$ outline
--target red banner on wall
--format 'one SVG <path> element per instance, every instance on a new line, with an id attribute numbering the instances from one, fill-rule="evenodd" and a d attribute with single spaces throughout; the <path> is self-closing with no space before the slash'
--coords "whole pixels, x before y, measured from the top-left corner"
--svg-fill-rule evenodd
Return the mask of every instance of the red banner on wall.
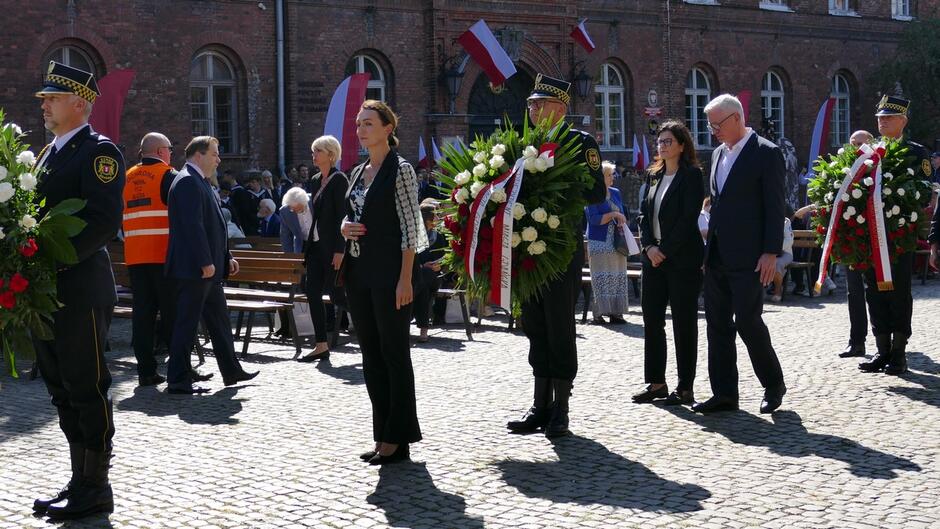
<path id="1" fill-rule="evenodd" d="M 124 101 L 130 86 L 136 74 L 134 70 L 115 70 L 102 78 L 97 82 L 101 95 L 95 101 L 89 122 L 95 131 L 108 137 L 116 144 L 120 143 L 120 122 Z"/>

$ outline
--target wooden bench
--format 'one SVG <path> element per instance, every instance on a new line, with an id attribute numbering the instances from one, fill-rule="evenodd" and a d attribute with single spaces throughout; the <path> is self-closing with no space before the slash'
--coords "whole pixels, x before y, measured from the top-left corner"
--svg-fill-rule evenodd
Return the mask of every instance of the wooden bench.
<path id="1" fill-rule="evenodd" d="M 820 246 L 817 241 L 817 236 L 815 231 L 811 230 L 793 230 L 794 240 L 793 245 L 793 249 L 802 248 L 808 249 L 809 257 L 813 257 L 812 249 L 818 249 Z M 787 267 L 788 272 L 793 271 L 797 273 L 804 270 L 806 277 L 807 292 L 811 298 L 814 292 L 815 277 L 812 270 L 819 265 L 811 260 L 805 261 L 793 261 Z"/>
<path id="2" fill-rule="evenodd" d="M 466 291 L 461 289 L 439 288 L 435 296 L 439 298 L 449 299 L 456 297 L 460 304 L 466 334 L 469 340 L 473 342 L 472 331 L 472 324 L 466 300 Z"/>
<path id="3" fill-rule="evenodd" d="M 272 315 L 280 311 L 287 316 L 289 328 L 294 344 L 296 352 L 295 358 L 300 356 L 301 342 L 296 330 L 296 324 L 293 318 L 293 304 L 299 292 L 304 269 L 302 259 L 286 257 L 254 257 L 232 254 L 239 264 L 239 272 L 228 279 L 226 301 L 230 310 L 238 312 L 235 336 L 237 339 L 241 333 L 241 326 L 247 313 L 243 339 L 242 358 L 246 357 L 251 337 L 254 315 L 258 313 Z M 233 294 L 232 286 L 240 289 Z M 285 286 L 287 295 L 282 295 Z M 235 294 L 240 292 L 240 298 Z"/>

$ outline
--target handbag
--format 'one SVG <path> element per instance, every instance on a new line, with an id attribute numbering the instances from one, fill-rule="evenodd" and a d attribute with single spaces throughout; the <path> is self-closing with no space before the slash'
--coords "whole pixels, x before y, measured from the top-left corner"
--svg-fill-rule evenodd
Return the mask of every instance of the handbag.
<path id="1" fill-rule="evenodd" d="M 640 250 L 631 232 L 629 238 L 625 235 L 628 231 L 625 226 L 619 224 L 615 224 L 614 239 L 614 249 L 620 254 L 626 257 L 633 255 L 639 254 Z M 620 208 L 610 200 L 607 199 L 612 211 L 620 212 Z"/>

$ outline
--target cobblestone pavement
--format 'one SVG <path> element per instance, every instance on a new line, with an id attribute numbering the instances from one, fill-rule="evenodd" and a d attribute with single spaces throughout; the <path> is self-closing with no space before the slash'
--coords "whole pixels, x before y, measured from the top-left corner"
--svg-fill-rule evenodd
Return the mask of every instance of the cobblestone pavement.
<path id="1" fill-rule="evenodd" d="M 312 365 L 291 362 L 292 348 L 270 342 L 253 344 L 247 368 L 263 371 L 257 379 L 240 387 L 223 388 L 218 374 L 210 384 L 213 394 L 195 398 L 167 395 L 160 389 L 138 389 L 127 321 L 115 321 L 112 334 L 116 434 L 112 478 L 116 499 L 116 513 L 65 527 L 201 528 L 386 527 L 467 528 L 661 527 L 716 528 L 937 528 L 940 512 L 940 358 L 936 329 L 940 326 L 940 281 L 915 286 L 914 335 L 910 344 L 911 373 L 901 378 L 857 372 L 855 360 L 836 357 L 848 334 L 844 290 L 822 299 L 788 298 L 784 305 L 768 305 L 765 315 L 790 388 L 781 410 L 768 418 L 757 413 L 762 393 L 740 345 L 742 411 L 706 417 L 693 415 L 688 409 L 631 404 L 628 397 L 642 386 L 642 319 L 635 306 L 624 327 L 578 326 L 581 366 L 571 403 L 573 436 L 551 444 L 542 435 L 510 436 L 503 425 L 530 404 L 531 380 L 523 335 L 505 331 L 505 320 L 489 319 L 469 343 L 458 325 L 434 333 L 430 344 L 413 349 L 423 441 L 412 448 L 414 462 L 379 469 L 362 463 L 356 455 L 371 446 L 370 412 L 357 347 L 348 344 L 333 352 L 331 362 Z M 0 377 L 0 528 L 46 527 L 49 523 L 30 514 L 32 499 L 61 487 L 68 475 L 66 446 L 42 383 L 18 381 Z M 709 397 L 703 320 L 700 320 L 699 399 Z M 670 358 L 669 382 L 675 381 L 674 359 Z M 212 357 L 203 371 L 217 371 Z"/>

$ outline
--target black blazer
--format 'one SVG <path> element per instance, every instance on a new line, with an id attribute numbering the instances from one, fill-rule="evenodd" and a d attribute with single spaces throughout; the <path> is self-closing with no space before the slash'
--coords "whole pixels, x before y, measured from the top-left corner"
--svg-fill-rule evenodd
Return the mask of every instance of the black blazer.
<path id="1" fill-rule="evenodd" d="M 754 133 L 746 143 L 734 164 L 720 193 L 717 188 L 715 173 L 723 147 L 719 147 L 713 152 L 710 182 L 711 200 L 710 220 L 705 253 L 707 263 L 710 250 L 717 244 L 722 262 L 731 269 L 754 269 L 762 253 L 781 254 L 783 244 L 785 163 L 779 147 Z"/>
<path id="2" fill-rule="evenodd" d="M 653 236 L 652 222 L 655 200 L 665 169 L 648 176 L 647 192 L 642 201 L 640 207 L 642 217 L 640 222 L 641 242 L 644 249 L 656 244 L 667 258 L 664 264 L 669 263 L 672 267 L 697 268 L 702 265 L 704 253 L 704 245 L 697 223 L 704 195 L 703 177 L 699 168 L 682 166 L 678 170 L 673 180 L 662 199 L 658 215 L 660 226 L 661 241 L 656 241 Z"/>
<path id="3" fill-rule="evenodd" d="M 349 184 L 347 177 L 344 173 L 334 168 L 326 187 L 323 192 L 316 196 L 322 183 L 322 174 L 318 173 L 311 181 L 310 191 L 312 199 L 316 197 L 312 204 L 313 226 L 317 226 L 319 241 L 320 254 L 317 258 L 331 260 L 334 253 L 344 253 L 345 241 L 341 234 L 341 225 L 346 212 L 346 195 Z M 312 226 L 304 250 L 305 260 L 311 258 L 312 238 L 314 232 Z"/>
<path id="4" fill-rule="evenodd" d="M 123 190 L 125 183 L 125 161 L 119 150 L 107 137 L 99 135 L 86 126 L 78 132 L 58 151 L 44 160 L 36 191 L 38 196 L 46 200 L 39 212 L 39 219 L 48 211 L 67 198 L 85 199 L 86 205 L 74 215 L 85 221 L 87 225 L 71 240 L 79 259 L 75 265 L 62 266 L 57 275 L 57 298 L 65 305 L 71 307 L 104 307 L 112 305 L 117 301 L 110 259 L 106 249 L 107 243 L 115 238 L 122 224 Z M 45 151 L 53 147 L 50 143 L 39 156 L 41 162 Z"/>
<path id="5" fill-rule="evenodd" d="M 167 277 L 179 279 L 199 279 L 202 275 L 202 266 L 215 265 L 215 273 L 211 280 L 220 280 L 228 275 L 228 268 L 231 257 L 228 247 L 227 226 L 223 219 L 220 207 L 207 181 L 187 164 L 177 176 L 170 188 L 168 207 L 170 233 L 165 268 Z"/>

